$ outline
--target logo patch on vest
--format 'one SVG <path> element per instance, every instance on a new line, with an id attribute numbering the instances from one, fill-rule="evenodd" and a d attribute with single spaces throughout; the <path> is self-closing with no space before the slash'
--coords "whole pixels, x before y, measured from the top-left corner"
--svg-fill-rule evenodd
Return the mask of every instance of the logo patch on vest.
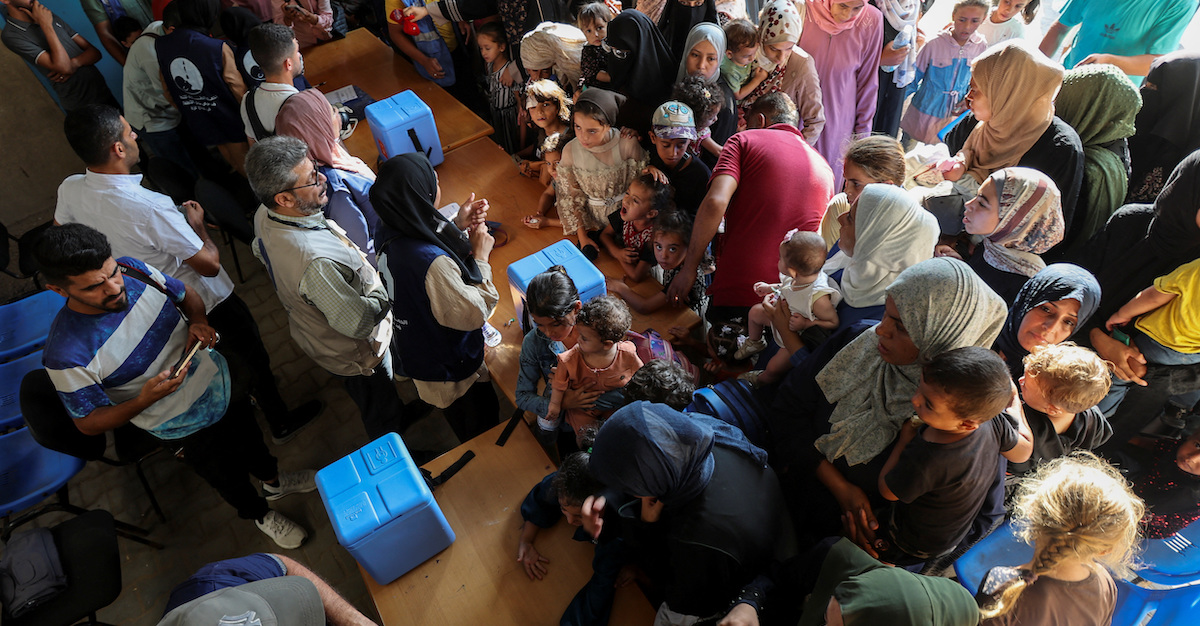
<path id="1" fill-rule="evenodd" d="M 204 87 L 204 80 L 198 67 L 188 59 L 181 56 L 171 61 L 169 67 L 171 78 L 177 87 L 186 93 L 194 96 L 200 94 Z"/>

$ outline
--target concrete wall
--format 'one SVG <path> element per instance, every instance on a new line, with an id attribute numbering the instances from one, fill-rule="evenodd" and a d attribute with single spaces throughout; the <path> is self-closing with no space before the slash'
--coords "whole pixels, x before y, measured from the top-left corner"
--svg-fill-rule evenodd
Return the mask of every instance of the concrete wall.
<path id="1" fill-rule="evenodd" d="M 63 113 L 26 64 L 15 54 L 0 45 L 0 172 L 4 178 L 0 182 L 0 221 L 16 236 L 53 217 L 57 186 L 68 174 L 83 172 L 83 167 L 68 145 L 62 133 Z M 0 302 L 30 287 L 29 281 L 18 281 L 0 274 Z M 14 249 L 11 263 L 17 262 Z"/>

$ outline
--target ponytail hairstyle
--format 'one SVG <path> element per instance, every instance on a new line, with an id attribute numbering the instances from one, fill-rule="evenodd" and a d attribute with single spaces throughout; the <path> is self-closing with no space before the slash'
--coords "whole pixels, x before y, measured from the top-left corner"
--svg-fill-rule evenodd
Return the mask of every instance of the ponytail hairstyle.
<path id="1" fill-rule="evenodd" d="M 1026 25 L 1031 25 L 1036 15 L 1040 4 L 1040 0 L 1029 0 L 1029 1 L 1024 8 L 1022 14 L 1023 20 Z"/>
<path id="2" fill-rule="evenodd" d="M 849 144 L 844 160 L 859 167 L 866 176 L 877 182 L 891 181 L 891 183 L 898 186 L 904 183 L 906 170 L 904 151 L 899 142 L 892 137 L 880 134 L 873 134 L 860 137 Z"/>
<path id="3" fill-rule="evenodd" d="M 656 211 L 659 215 L 675 211 L 675 206 L 673 201 L 674 193 L 674 189 L 670 184 L 661 182 L 649 174 L 641 173 L 633 180 L 651 192 L 650 204 L 652 210 Z"/>
<path id="4" fill-rule="evenodd" d="M 526 291 L 526 305 L 530 314 L 560 320 L 571 313 L 580 299 L 577 289 L 563 266 L 556 265 L 537 275 L 530 282 Z"/>
<path id="5" fill-rule="evenodd" d="M 739 316 L 711 326 L 706 337 L 706 343 L 716 361 L 724 367 L 732 369 L 739 369 L 748 367 L 751 361 L 749 356 L 743 359 L 735 359 L 735 354 L 738 348 L 738 337 L 749 333 L 746 323 L 746 318 Z"/>
<path id="6" fill-rule="evenodd" d="M 994 568 L 986 578 L 991 578 L 998 569 L 1008 570 L 1008 578 L 991 589 L 981 588 L 976 597 L 982 618 L 989 619 L 1006 614 L 1015 606 L 1024 590 L 1042 574 L 1052 570 L 1067 559 L 1098 560 L 1118 573 L 1130 566 L 1139 537 L 1139 523 L 1145 512 L 1144 502 L 1133 493 L 1127 481 L 1110 465 L 1088 452 L 1078 452 L 1044 463 L 1034 474 L 1022 481 L 1016 503 L 1017 536 L 1034 546 L 1033 566 L 1026 568 Z"/>

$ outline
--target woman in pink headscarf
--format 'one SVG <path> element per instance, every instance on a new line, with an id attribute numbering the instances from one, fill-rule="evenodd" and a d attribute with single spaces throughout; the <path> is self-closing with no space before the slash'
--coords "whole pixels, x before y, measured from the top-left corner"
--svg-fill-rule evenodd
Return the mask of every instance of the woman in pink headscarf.
<path id="1" fill-rule="evenodd" d="M 842 186 L 842 161 L 847 147 L 853 137 L 871 132 L 877 102 L 879 65 L 882 47 L 883 27 L 882 13 L 864 0 L 813 0 L 808 3 L 800 46 L 815 59 L 825 113 L 825 126 L 815 148 L 827 160 L 835 174 L 835 189 Z"/>
<path id="2" fill-rule="evenodd" d="M 276 119 L 276 134 L 302 139 L 308 146 L 308 154 L 327 178 L 329 203 L 324 210 L 325 215 L 345 230 L 348 236 L 366 255 L 372 265 L 376 265 L 374 237 L 379 220 L 369 198 L 369 191 L 375 180 L 375 173 L 361 160 L 349 154 L 341 142 L 343 123 L 341 115 L 317 89 L 308 89 L 288 98 L 280 109 Z"/>

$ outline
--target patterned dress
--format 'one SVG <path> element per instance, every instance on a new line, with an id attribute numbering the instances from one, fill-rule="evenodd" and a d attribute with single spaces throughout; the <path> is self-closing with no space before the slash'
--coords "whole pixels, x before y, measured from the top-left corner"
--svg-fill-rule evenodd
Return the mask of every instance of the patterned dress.
<path id="1" fill-rule="evenodd" d="M 614 127 L 607 141 L 593 149 L 584 148 L 576 138 L 567 144 L 558 168 L 558 176 L 555 180 L 557 206 L 564 234 L 575 234 L 579 228 L 598 230 L 608 224 L 608 215 L 620 208 L 622 198 L 630 183 L 648 163 L 648 155 L 634 139 L 623 138 Z"/>
<path id="2" fill-rule="evenodd" d="M 494 131 L 492 138 L 507 152 L 511 154 L 520 149 L 518 138 L 518 114 L 516 92 L 520 87 L 521 82 L 517 65 L 507 60 L 501 67 L 493 70 L 494 62 L 487 65 L 486 90 Z M 500 78 L 507 72 L 512 76 L 512 87 L 504 85 Z"/>

